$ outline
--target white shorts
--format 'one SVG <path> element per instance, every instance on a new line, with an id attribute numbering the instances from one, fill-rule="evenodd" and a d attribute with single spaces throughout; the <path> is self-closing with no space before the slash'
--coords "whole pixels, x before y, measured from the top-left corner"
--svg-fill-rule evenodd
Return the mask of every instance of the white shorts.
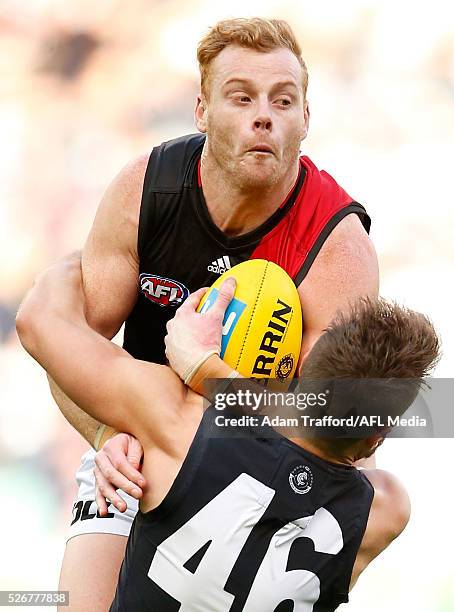
<path id="1" fill-rule="evenodd" d="M 75 477 L 78 484 L 78 494 L 73 506 L 73 515 L 67 539 L 83 534 L 92 533 L 104 533 L 129 536 L 131 526 L 138 509 L 138 501 L 125 492 L 118 490 L 127 505 L 127 510 L 123 513 L 119 512 L 112 504 L 108 503 L 108 514 L 105 518 L 98 515 L 95 497 L 95 479 L 93 470 L 95 466 L 95 449 L 91 449 L 82 456 L 81 463 Z"/>

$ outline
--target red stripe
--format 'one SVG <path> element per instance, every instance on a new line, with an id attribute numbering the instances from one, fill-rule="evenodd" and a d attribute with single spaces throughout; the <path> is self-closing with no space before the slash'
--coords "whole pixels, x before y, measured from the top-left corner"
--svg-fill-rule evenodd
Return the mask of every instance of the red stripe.
<path id="1" fill-rule="evenodd" d="M 306 167 L 306 176 L 301 191 L 297 196 L 294 205 L 277 226 L 264 236 L 251 255 L 251 259 L 260 258 L 275 262 L 287 271 L 293 279 L 297 275 L 310 251 L 324 227 L 337 212 L 352 202 L 352 198 L 344 191 L 328 173 L 318 170 L 308 157 L 302 156 L 299 161 Z"/>

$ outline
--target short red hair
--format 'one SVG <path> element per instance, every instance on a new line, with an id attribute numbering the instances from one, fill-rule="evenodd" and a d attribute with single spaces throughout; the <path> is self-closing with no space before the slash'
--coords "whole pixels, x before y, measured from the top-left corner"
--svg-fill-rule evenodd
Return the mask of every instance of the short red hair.
<path id="1" fill-rule="evenodd" d="M 230 45 L 236 45 L 266 53 L 281 48 L 287 48 L 293 53 L 300 63 L 302 70 L 302 86 L 304 98 L 306 97 L 308 74 L 306 65 L 301 55 L 301 49 L 289 24 L 283 20 L 255 18 L 235 18 L 221 21 L 211 28 L 199 43 L 197 50 L 197 57 L 199 64 L 201 79 L 201 91 L 207 97 L 207 83 L 209 75 L 209 70 L 211 63 L 223 49 Z"/>

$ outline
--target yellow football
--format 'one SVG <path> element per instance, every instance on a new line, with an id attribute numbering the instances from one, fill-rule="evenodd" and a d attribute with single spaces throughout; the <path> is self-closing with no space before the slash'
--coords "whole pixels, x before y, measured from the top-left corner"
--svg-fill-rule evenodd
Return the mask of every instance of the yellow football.
<path id="1" fill-rule="evenodd" d="M 302 316 L 299 296 L 295 284 L 283 269 L 274 263 L 259 259 L 254 259 L 238 264 L 220 276 L 207 292 L 201 301 L 198 308 L 199 312 L 206 312 L 214 303 L 220 286 L 227 277 L 235 277 L 237 284 L 235 295 L 226 311 L 223 323 L 221 356 L 223 360 L 245 377 L 260 378 L 274 378 L 282 382 L 286 381 L 294 375 L 297 366 L 302 337 Z"/>

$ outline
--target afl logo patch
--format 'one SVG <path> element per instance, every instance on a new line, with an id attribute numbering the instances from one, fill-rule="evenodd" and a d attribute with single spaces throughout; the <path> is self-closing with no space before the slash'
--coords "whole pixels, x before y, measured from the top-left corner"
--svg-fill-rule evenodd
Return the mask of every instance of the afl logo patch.
<path id="1" fill-rule="evenodd" d="M 179 306 L 189 295 L 189 290 L 181 283 L 172 279 L 144 273 L 139 276 L 140 291 L 146 298 L 162 307 L 170 306 L 173 307 Z"/>
<path id="2" fill-rule="evenodd" d="M 308 493 L 311 489 L 313 484 L 313 474 L 308 466 L 298 465 L 290 472 L 289 477 L 289 483 L 293 491 L 298 494 L 304 494 Z"/>
<path id="3" fill-rule="evenodd" d="M 278 380 L 283 381 L 288 378 L 293 368 L 294 364 L 294 358 L 292 354 L 287 354 L 281 359 L 276 367 L 275 372 Z"/>

